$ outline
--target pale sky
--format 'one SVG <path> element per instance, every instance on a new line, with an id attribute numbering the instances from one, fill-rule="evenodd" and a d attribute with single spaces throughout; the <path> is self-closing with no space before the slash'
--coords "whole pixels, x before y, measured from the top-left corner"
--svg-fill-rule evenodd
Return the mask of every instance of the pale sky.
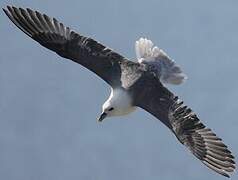
<path id="1" fill-rule="evenodd" d="M 180 144 L 174 136 L 163 124 L 148 113 L 140 109 L 136 112 L 128 116 L 106 119 L 103 124 L 97 124 L 96 119 L 101 112 L 101 106 L 108 97 L 110 92 L 110 87 L 94 74 L 77 64 L 63 59 L 30 39 L 13 25 L 2 11 L 0 15 L 1 22 L 0 31 L 1 35 L 0 62 L 0 179 L 7 180 L 124 180 L 155 180 L 188 179 L 199 180 L 203 179 L 220 180 L 225 178 L 211 171 L 189 153 L 187 149 Z M 195 1 L 191 0 L 123 0 L 74 0 L 60 1 L 56 0 L 44 1 L 27 1 L 1 0 L 0 5 L 4 8 L 7 4 L 24 7 L 28 7 L 54 17 L 78 32 L 91 37 L 110 47 L 128 58 L 135 59 L 134 42 L 142 36 L 152 39 L 156 45 L 160 47 L 182 67 L 188 76 L 187 82 L 180 86 L 169 86 L 169 89 L 179 96 L 191 108 L 197 113 L 203 123 L 213 130 L 218 136 L 222 138 L 234 155 L 238 157 L 238 143 L 237 139 L 238 121 L 236 115 L 238 107 L 238 84 L 237 80 L 238 58 L 238 1 L 232 0 L 228 1 L 206 0 Z M 238 175 L 234 173 L 231 179 L 237 179 Z"/>

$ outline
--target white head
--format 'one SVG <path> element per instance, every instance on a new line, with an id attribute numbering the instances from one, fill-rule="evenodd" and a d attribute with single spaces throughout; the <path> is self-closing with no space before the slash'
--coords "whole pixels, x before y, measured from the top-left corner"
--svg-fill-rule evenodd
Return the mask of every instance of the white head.
<path id="1" fill-rule="evenodd" d="M 131 103 L 131 98 L 127 91 L 120 89 L 112 89 L 109 97 L 102 107 L 102 113 L 99 118 L 98 121 L 100 121 L 100 122 L 107 117 L 118 116 L 126 115 L 130 113 L 135 110 L 135 106 L 134 108 Z"/>

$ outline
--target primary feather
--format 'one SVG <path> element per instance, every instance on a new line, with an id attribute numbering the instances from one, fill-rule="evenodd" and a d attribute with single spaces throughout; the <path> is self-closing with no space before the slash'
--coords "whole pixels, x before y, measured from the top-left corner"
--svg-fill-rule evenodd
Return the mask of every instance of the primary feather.
<path id="1" fill-rule="evenodd" d="M 138 106 L 149 112 L 164 123 L 176 136 L 181 143 L 188 147 L 191 152 L 207 166 L 216 172 L 229 178 L 229 174 L 235 170 L 235 164 L 234 157 L 219 137 L 203 124 L 192 110 L 186 106 L 171 92 L 160 83 L 166 83 L 179 84 L 183 82 L 186 77 L 179 66 L 163 51 L 159 48 L 153 45 L 152 41 L 142 38 L 135 43 L 136 52 L 139 63 L 130 61 L 107 47 L 92 39 L 75 32 L 55 19 L 30 9 L 25 9 L 8 6 L 4 11 L 14 24 L 30 37 L 45 47 L 55 52 L 61 56 L 80 64 L 94 72 L 111 85 L 113 90 L 111 95 L 107 101 L 103 104 L 103 113 L 107 113 L 112 116 L 123 115 L 130 113 Z M 109 109 L 112 105 L 114 110 L 111 112 Z"/>

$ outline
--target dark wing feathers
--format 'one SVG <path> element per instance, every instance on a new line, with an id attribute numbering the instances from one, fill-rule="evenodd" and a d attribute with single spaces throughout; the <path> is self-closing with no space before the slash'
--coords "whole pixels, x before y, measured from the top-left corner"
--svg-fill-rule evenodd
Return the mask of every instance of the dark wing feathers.
<path id="1" fill-rule="evenodd" d="M 222 139 L 218 138 L 215 133 L 212 132 L 211 129 L 207 128 L 203 125 L 195 114 L 190 109 L 183 105 L 182 101 L 175 97 L 171 106 L 169 110 L 168 120 L 170 121 L 173 130 L 175 134 L 180 141 L 182 143 L 189 148 L 190 151 L 207 166 L 222 175 L 229 177 L 228 173 L 234 171 L 235 167 L 234 157 L 232 156 L 230 151 L 228 150 L 226 145 L 222 141 Z"/>
<path id="2" fill-rule="evenodd" d="M 46 15 L 30 9 L 17 8 L 8 6 L 8 10 L 3 9 L 6 14 L 16 26 L 22 30 L 26 34 L 47 48 L 54 51 L 61 56 L 72 60 L 84 66 L 94 72 L 111 85 L 121 85 L 121 81 L 128 78 L 137 79 L 136 77 L 128 75 L 130 71 L 127 68 L 136 70 L 132 66 L 138 67 L 138 64 L 132 62 L 127 60 L 123 57 L 115 52 L 92 39 L 80 35 L 56 20 L 55 18 L 52 19 Z M 145 76 L 145 78 L 141 77 L 139 81 L 136 82 L 134 86 L 145 86 L 148 88 L 137 87 L 137 92 L 133 93 L 136 98 L 135 104 L 149 112 L 162 121 L 167 127 L 171 129 L 181 143 L 188 147 L 191 152 L 207 166 L 218 173 L 223 175 L 229 178 L 229 173 L 234 171 L 235 167 L 234 158 L 231 153 L 223 143 L 221 139 L 216 136 L 213 132 L 202 124 L 195 113 L 169 91 L 155 78 L 150 78 L 153 76 Z M 122 66 L 127 69 L 123 74 L 122 72 Z M 123 84 L 128 84 L 126 79 Z M 144 91 L 138 91 L 138 89 L 144 89 Z"/>
<path id="3" fill-rule="evenodd" d="M 45 47 L 55 52 L 61 56 L 72 60 L 82 65 L 90 70 L 94 72 L 111 85 L 116 86 L 121 86 L 121 64 L 128 64 L 133 65 L 132 62 L 127 60 L 122 56 L 94 40 L 90 38 L 81 35 L 75 32 L 68 27 L 65 27 L 62 23 L 58 22 L 55 18 L 51 18 L 46 15 L 30 9 L 25 9 L 7 6 L 7 10 L 3 9 L 6 14 L 14 24 L 26 34 L 30 37 L 38 42 Z"/>
<path id="4" fill-rule="evenodd" d="M 171 129 L 181 143 L 185 145 L 193 154 L 207 166 L 218 173 L 229 178 L 229 174 L 235 170 L 235 166 L 234 157 L 219 137 L 208 128 L 203 124 L 202 124 L 197 116 L 191 109 L 184 105 L 182 101 L 168 90 L 159 82 L 154 81 L 151 79 L 149 84 L 143 81 L 143 86 L 147 86 L 144 93 L 143 98 L 138 99 L 137 104 L 140 107 L 146 110 L 162 121 L 165 125 Z"/>
<path id="5" fill-rule="evenodd" d="M 190 109 L 183 105 L 182 101 L 181 101 L 175 96 L 174 101 L 169 110 L 169 114 L 168 118 L 173 128 L 172 128 L 175 134 L 180 141 L 182 143 L 189 148 L 190 151 L 207 166 L 222 175 L 229 177 L 228 173 L 233 172 L 235 168 L 234 156 L 233 157 L 225 144 L 223 144 L 222 139 L 218 138 L 215 133 L 212 132 L 211 129 L 207 128 L 203 125 L 195 114 Z"/>

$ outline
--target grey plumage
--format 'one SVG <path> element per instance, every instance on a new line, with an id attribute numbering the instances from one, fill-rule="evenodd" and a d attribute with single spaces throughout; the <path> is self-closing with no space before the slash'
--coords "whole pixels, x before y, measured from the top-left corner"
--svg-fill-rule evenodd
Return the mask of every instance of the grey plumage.
<path id="1" fill-rule="evenodd" d="M 162 83 L 166 84 L 170 84 L 177 85 L 182 84 L 187 78 L 187 77 L 182 70 L 180 66 L 176 64 L 174 60 L 169 57 L 163 50 L 154 45 L 152 41 L 145 38 L 141 38 L 135 42 L 135 50 L 137 57 L 139 63 L 144 63 L 149 67 L 149 71 L 153 71 L 158 77 Z"/>
<path id="2" fill-rule="evenodd" d="M 200 160 L 207 166 L 218 173 L 227 177 L 229 177 L 229 173 L 234 171 L 235 167 L 234 157 L 219 137 L 208 128 L 202 124 L 196 114 L 189 108 L 176 96 L 172 93 L 159 82 L 156 78 L 151 78 L 147 77 L 144 79 L 150 79 L 147 81 L 141 79 L 141 82 L 136 85 L 141 86 L 146 86 L 146 90 L 142 93 L 144 93 L 136 102 L 137 106 L 141 107 L 152 114 L 163 122 L 175 135 L 179 141 L 183 144 Z"/>
<path id="3" fill-rule="evenodd" d="M 7 10 L 3 9 L 6 14 L 17 27 L 30 37 L 45 47 L 53 51 L 62 56 L 82 65 L 95 73 L 112 86 L 125 89 L 133 96 L 133 105 L 138 106 L 149 112 L 164 123 L 175 135 L 181 143 L 188 147 L 191 152 L 207 166 L 218 173 L 229 178 L 229 173 L 234 171 L 235 167 L 234 158 L 231 153 L 223 143 L 221 139 L 216 136 L 213 132 L 202 124 L 196 114 L 181 101 L 161 83 L 158 77 L 150 69 L 145 63 L 140 64 L 129 60 L 94 40 L 83 36 L 66 27 L 54 18 L 53 19 L 44 14 L 28 9 L 17 8 L 8 6 Z"/>
<path id="4" fill-rule="evenodd" d="M 70 59 L 75 62 L 80 64 L 92 71 L 98 75 L 108 83 L 114 86 L 121 86 L 120 80 L 123 69 L 121 69 L 123 64 L 129 64 L 132 66 L 137 63 L 130 62 L 122 56 L 101 44 L 91 38 L 85 37 L 75 32 L 68 27 L 65 27 L 62 23 L 58 22 L 55 18 L 51 19 L 47 15 L 43 14 L 43 15 L 36 11 L 32 11 L 31 9 L 27 9 L 17 8 L 8 6 L 8 11 L 4 9 L 4 11 L 14 24 L 19 28 L 26 34 L 39 43 L 43 46 L 55 52 L 61 56 Z"/>

